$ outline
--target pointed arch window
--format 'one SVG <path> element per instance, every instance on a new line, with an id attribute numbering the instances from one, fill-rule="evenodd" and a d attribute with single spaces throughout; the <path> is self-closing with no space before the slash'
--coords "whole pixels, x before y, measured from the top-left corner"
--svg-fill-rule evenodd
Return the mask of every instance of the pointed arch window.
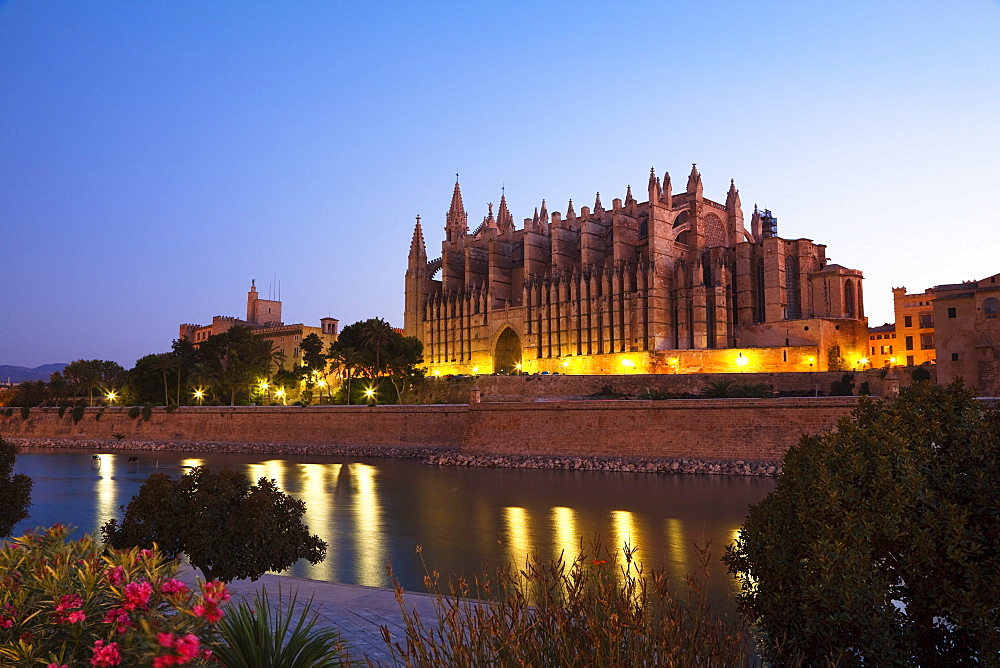
<path id="1" fill-rule="evenodd" d="M 855 295 L 853 283 L 849 278 L 845 283 L 844 288 L 844 307 L 845 317 L 850 318 L 855 318 Z"/>

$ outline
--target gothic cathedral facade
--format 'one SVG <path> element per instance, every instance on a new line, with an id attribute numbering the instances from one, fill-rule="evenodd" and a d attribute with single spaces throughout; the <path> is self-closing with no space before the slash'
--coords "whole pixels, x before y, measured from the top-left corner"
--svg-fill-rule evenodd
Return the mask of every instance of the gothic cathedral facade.
<path id="1" fill-rule="evenodd" d="M 630 190 L 605 210 L 598 193 L 594 206 L 575 210 L 571 199 L 564 216 L 547 210 L 545 200 L 518 230 L 503 195 L 495 217 L 491 206 L 481 225 L 470 233 L 459 184 L 455 183 L 440 257 L 428 260 L 419 216 L 412 236 L 405 282 L 404 332 L 423 341 L 425 362 L 431 374 L 538 373 L 661 373 L 817 371 L 858 366 L 868 347 L 862 295 L 862 272 L 827 262 L 824 246 L 808 240 L 777 237 L 775 219 L 755 206 L 747 231 L 738 192 L 732 183 L 724 204 L 704 197 L 701 175 L 693 165 L 684 193 L 673 193 L 669 173 L 660 180 L 651 169 L 647 202 L 637 202 Z"/>

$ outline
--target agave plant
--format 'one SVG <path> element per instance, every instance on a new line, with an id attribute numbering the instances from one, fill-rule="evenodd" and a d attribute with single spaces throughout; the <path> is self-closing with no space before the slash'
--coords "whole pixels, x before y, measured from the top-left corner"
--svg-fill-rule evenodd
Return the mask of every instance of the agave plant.
<path id="1" fill-rule="evenodd" d="M 349 665 L 347 647 L 336 630 L 319 626 L 320 619 L 312 607 L 312 599 L 299 606 L 296 593 L 284 600 L 279 586 L 274 606 L 263 587 L 250 602 L 246 600 L 230 605 L 218 627 L 222 644 L 215 650 L 214 657 L 230 668 L 321 668 Z"/>

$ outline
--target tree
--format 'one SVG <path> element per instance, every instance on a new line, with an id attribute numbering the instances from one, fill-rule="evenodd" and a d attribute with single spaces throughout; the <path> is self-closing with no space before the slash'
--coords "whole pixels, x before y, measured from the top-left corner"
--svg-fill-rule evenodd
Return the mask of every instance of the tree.
<path id="1" fill-rule="evenodd" d="M 404 337 L 397 332 L 393 331 L 393 335 L 387 343 L 383 358 L 385 370 L 396 392 L 397 400 L 402 404 L 405 391 L 415 383 L 423 380 L 423 370 L 417 366 L 423 363 L 422 350 L 423 346 L 417 337 Z"/>
<path id="2" fill-rule="evenodd" d="M 361 363 L 361 353 L 353 346 L 341 344 L 341 338 L 329 345 L 328 356 L 334 364 L 338 367 L 342 380 L 346 382 L 346 390 L 347 404 L 351 405 L 351 381 L 355 374 Z"/>
<path id="3" fill-rule="evenodd" d="M 255 486 L 245 474 L 227 469 L 213 472 L 204 467 L 196 467 L 178 480 L 160 473 L 150 476 L 125 508 L 121 525 L 113 518 L 101 528 L 106 543 L 117 549 L 132 547 L 152 548 L 154 544 L 169 554 L 185 552 L 191 564 L 200 570 L 208 580 L 217 579 L 227 582 L 239 578 L 257 579 L 267 571 L 282 571 L 303 557 L 315 565 L 325 558 L 327 544 L 316 535 L 311 535 L 301 520 L 306 504 L 279 490 L 273 480 L 261 478 Z"/>
<path id="4" fill-rule="evenodd" d="M 863 398 L 858 408 L 831 433 L 804 437 L 788 452 L 774 492 L 752 507 L 737 540 L 724 557 L 731 571 L 743 579 L 738 602 L 747 620 L 759 630 L 764 659 L 779 664 L 825 665 L 828 660 L 845 665 L 986 665 L 1000 656 L 1000 482 L 1000 411 L 981 406 L 959 382 L 944 388 L 921 382 L 882 402 Z"/>
<path id="5" fill-rule="evenodd" d="M 374 362 L 372 378 L 382 374 L 383 368 L 381 361 L 382 350 L 386 348 L 395 336 L 399 336 L 386 321 L 380 318 L 372 318 L 361 324 L 361 341 L 366 349 L 370 350 L 374 356 Z"/>
<path id="6" fill-rule="evenodd" d="M 94 390 L 118 388 L 124 383 L 126 376 L 125 370 L 114 361 L 96 360 L 75 360 L 65 367 L 62 372 L 65 379 L 74 386 L 77 392 L 87 392 L 89 396 L 89 405 L 94 406 Z"/>
<path id="7" fill-rule="evenodd" d="M 164 406 L 169 405 L 169 395 L 168 372 L 178 371 L 178 362 L 174 355 L 170 353 L 162 353 L 155 356 L 152 365 L 153 369 L 162 373 L 164 397 Z"/>
<path id="8" fill-rule="evenodd" d="M 28 508 L 30 504 L 30 494 L 33 482 L 31 478 L 24 474 L 13 474 L 13 467 L 16 460 L 17 446 L 7 442 L 0 438 L 0 538 L 8 536 L 17 523 L 28 517 Z"/>

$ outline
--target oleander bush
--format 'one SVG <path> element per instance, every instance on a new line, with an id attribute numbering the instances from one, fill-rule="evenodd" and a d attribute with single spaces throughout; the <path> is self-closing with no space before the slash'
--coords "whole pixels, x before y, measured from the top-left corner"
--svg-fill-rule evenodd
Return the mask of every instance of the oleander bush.
<path id="1" fill-rule="evenodd" d="M 230 597 L 221 582 L 200 583 L 196 591 L 174 577 L 179 563 L 153 549 L 107 550 L 90 535 L 68 542 L 69 528 L 59 524 L 14 538 L 0 549 L 0 662 L 4 665 L 33 666 L 132 666 L 209 665 L 216 636 L 215 625 L 224 615 L 220 605 Z"/>
<path id="2" fill-rule="evenodd" d="M 703 593 L 710 556 L 707 550 L 701 550 L 701 571 L 689 577 L 686 592 L 675 596 L 676 582 L 671 582 L 662 570 L 646 573 L 627 544 L 620 553 L 610 553 L 595 540 L 589 556 L 582 551 L 571 563 L 562 558 L 547 563 L 536 557 L 528 559 L 523 570 L 508 566 L 470 581 L 458 577 L 443 584 L 438 572 L 428 572 L 424 583 L 434 596 L 435 616 L 425 620 L 405 602 L 402 588 L 395 581 L 395 591 L 405 622 L 405 638 L 394 638 L 384 626 L 383 637 L 397 663 L 416 666 L 754 666 L 753 652 L 745 636 L 709 610 Z"/>

